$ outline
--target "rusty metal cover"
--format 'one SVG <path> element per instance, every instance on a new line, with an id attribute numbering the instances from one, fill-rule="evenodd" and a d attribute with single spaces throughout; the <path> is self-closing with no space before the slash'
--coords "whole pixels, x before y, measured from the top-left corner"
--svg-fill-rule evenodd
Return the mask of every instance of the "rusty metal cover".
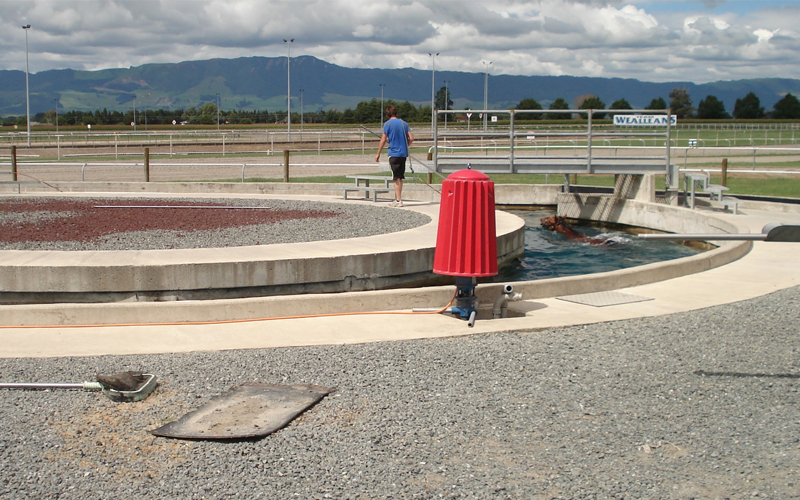
<path id="1" fill-rule="evenodd" d="M 185 439 L 198 439 L 221 440 L 250 438 L 266 436 L 282 428 L 303 412 L 335 390 L 313 385 L 282 385 L 245 383 L 213 398 L 206 404 L 196 410 L 186 414 L 177 421 L 172 422 L 149 432 L 157 436 Z"/>

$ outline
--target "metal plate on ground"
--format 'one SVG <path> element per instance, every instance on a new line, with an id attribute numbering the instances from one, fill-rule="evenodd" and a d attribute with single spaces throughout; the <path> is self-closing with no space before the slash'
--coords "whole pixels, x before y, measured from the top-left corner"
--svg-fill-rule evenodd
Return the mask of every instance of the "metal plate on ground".
<path id="1" fill-rule="evenodd" d="M 603 292 L 598 292 L 583 294 L 559 297 L 557 299 L 595 307 L 602 307 L 654 300 L 653 298 L 629 294 L 613 291 L 605 291 Z"/>
<path id="2" fill-rule="evenodd" d="M 282 385 L 247 383 L 236 387 L 227 392 L 212 398 L 209 402 L 198 409 L 185 415 L 178 420 L 167 424 L 149 432 L 157 436 L 185 439 L 201 439 L 220 440 L 252 438 L 265 436 L 282 428 L 307 409 L 335 390 L 313 385 Z"/>

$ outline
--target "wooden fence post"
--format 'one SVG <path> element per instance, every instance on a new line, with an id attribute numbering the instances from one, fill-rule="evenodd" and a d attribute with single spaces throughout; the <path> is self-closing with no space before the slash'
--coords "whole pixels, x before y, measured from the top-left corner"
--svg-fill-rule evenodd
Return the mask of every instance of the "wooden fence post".
<path id="1" fill-rule="evenodd" d="M 149 153 L 149 147 L 145 147 L 144 150 L 144 164 L 145 182 L 150 182 L 150 176 Z"/>
<path id="2" fill-rule="evenodd" d="M 15 182 L 17 181 L 17 161 L 16 146 L 12 144 L 11 149 L 11 180 Z"/>
<path id="3" fill-rule="evenodd" d="M 727 187 L 727 182 L 728 164 L 728 160 L 729 159 L 726 158 L 722 159 L 721 176 L 721 185 Z"/>
<path id="4" fill-rule="evenodd" d="M 290 151 L 288 150 L 284 150 L 284 173 L 283 171 L 284 182 L 287 183 L 289 182 L 289 165 Z"/>

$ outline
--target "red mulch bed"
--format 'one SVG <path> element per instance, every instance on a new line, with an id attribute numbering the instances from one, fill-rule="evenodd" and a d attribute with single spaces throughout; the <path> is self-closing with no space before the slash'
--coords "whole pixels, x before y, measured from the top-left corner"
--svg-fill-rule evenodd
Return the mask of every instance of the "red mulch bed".
<path id="1" fill-rule="evenodd" d="M 155 230 L 195 231 L 210 230 L 232 227 L 267 224 L 293 219 L 326 218 L 337 217 L 337 212 L 314 210 L 305 211 L 299 210 L 216 208 L 97 208 L 99 206 L 147 206 L 151 207 L 200 206 L 232 207 L 225 204 L 201 201 L 183 201 L 156 199 L 149 200 L 92 199 L 69 200 L 63 199 L 25 200 L 0 200 L 0 211 L 8 213 L 27 213 L 41 211 L 60 213 L 68 212 L 72 215 L 43 220 L 0 223 L 0 243 L 36 242 L 89 241 L 98 237 L 125 232 Z"/>

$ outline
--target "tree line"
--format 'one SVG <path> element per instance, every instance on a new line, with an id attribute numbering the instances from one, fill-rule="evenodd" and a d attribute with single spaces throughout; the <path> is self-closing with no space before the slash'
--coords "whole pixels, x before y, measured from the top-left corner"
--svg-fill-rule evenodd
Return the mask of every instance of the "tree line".
<path id="1" fill-rule="evenodd" d="M 214 102 L 209 102 L 197 108 L 191 107 L 185 110 L 150 109 L 137 111 L 98 110 L 88 112 L 71 110 L 58 114 L 55 109 L 36 114 L 33 121 L 55 125 L 57 119 L 58 125 L 128 125 L 135 122 L 137 126 L 180 124 L 202 125 L 229 124 L 265 124 L 286 123 L 287 111 L 270 112 L 266 110 L 219 110 Z M 683 88 L 675 88 L 669 95 L 669 104 L 661 97 L 654 98 L 644 109 L 655 110 L 669 109 L 680 119 L 690 118 L 715 120 L 732 119 L 800 119 L 800 100 L 789 92 L 777 102 L 771 111 L 766 111 L 753 91 L 736 101 L 731 114 L 726 111 L 723 103 L 716 96 L 708 95 L 695 107 L 687 90 Z M 375 98 L 368 101 L 359 102 L 354 109 L 300 112 L 293 112 L 291 118 L 292 123 L 325 124 L 351 124 L 374 123 L 383 121 L 382 110 L 390 104 L 395 106 L 400 117 L 410 122 L 428 122 L 431 116 L 431 105 L 416 106 L 408 101 L 398 102 L 391 100 L 380 101 Z M 588 109 L 597 110 L 624 110 L 634 109 L 625 98 L 616 99 L 609 107 L 596 95 L 587 94 L 577 97 L 572 106 L 561 96 L 550 103 L 548 110 Z M 571 113 L 534 113 L 545 108 L 534 98 L 524 98 L 513 109 L 527 111 L 520 119 L 548 119 L 561 120 L 574 118 Z M 437 109 L 453 109 L 453 103 L 448 87 L 441 87 L 436 94 L 434 103 Z M 2 125 L 26 125 L 26 116 L 3 118 Z M 595 112 L 593 117 L 601 119 L 607 114 Z"/>
<path id="2" fill-rule="evenodd" d="M 684 88 L 675 88 L 669 95 L 670 101 L 669 106 L 662 97 L 655 98 L 644 108 L 651 110 L 663 110 L 668 109 L 680 119 L 690 118 L 719 120 L 728 119 L 800 119 L 800 99 L 788 92 L 782 99 L 775 103 L 772 111 L 767 111 L 761 106 L 759 98 L 752 92 L 736 100 L 733 111 L 729 114 L 725 109 L 724 103 L 715 96 L 709 95 L 702 99 L 695 109 L 688 91 Z M 576 109 L 606 110 L 606 104 L 598 97 L 590 94 L 581 96 L 576 99 Z M 534 98 L 522 99 L 515 109 L 520 110 L 542 110 L 542 106 Z M 628 110 L 633 109 L 629 102 L 623 97 L 610 104 L 609 110 Z M 558 98 L 550 105 L 549 109 L 568 109 L 565 100 Z M 553 117 L 552 114 L 545 115 L 532 113 L 534 118 Z M 593 113 L 594 117 L 601 118 L 605 117 L 604 113 Z"/>

